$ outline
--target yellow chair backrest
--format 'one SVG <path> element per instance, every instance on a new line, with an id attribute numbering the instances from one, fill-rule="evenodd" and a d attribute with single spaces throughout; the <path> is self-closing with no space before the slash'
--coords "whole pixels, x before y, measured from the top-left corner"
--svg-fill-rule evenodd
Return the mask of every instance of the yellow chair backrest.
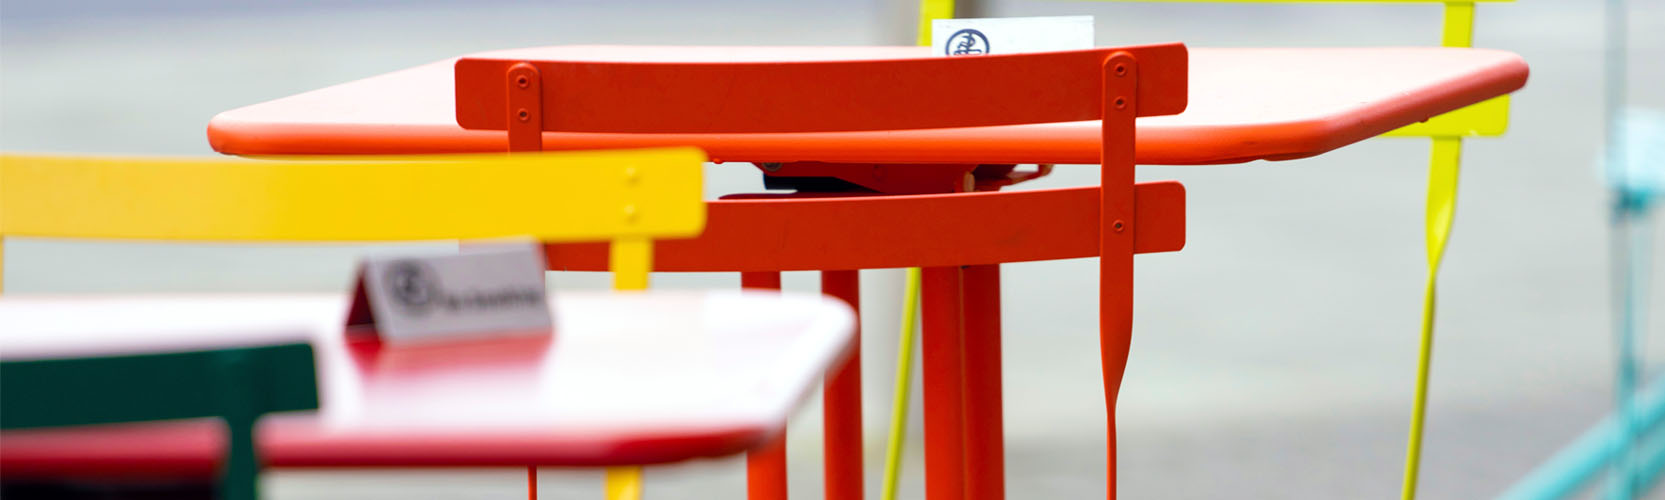
<path id="1" fill-rule="evenodd" d="M 705 213 L 701 183 L 704 153 L 691 147 L 618 151 L 289 160 L 180 159 L 0 154 L 0 237 L 31 237 L 192 241 L 351 242 L 529 237 L 544 241 L 611 241 L 616 288 L 644 289 L 651 266 L 653 239 L 696 236 L 704 227 Z"/>

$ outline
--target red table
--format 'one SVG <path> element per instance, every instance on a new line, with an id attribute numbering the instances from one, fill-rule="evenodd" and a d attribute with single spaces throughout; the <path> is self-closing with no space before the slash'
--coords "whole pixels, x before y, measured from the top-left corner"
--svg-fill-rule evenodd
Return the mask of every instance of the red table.
<path id="1" fill-rule="evenodd" d="M 998 263 L 1101 256 L 1101 326 L 1107 404 L 1113 417 L 1131 324 L 1131 254 L 1179 250 L 1184 244 L 1184 190 L 1176 183 L 1133 183 L 1131 164 L 1211 164 L 1309 157 L 1520 88 L 1527 78 L 1527 65 L 1515 54 L 1493 50 L 1444 48 L 1200 49 L 1147 46 L 1134 74 L 1145 79 L 1114 92 L 1133 92 L 1140 117 L 1132 128 L 1111 119 L 1110 94 L 1098 93 L 1105 120 L 935 129 L 744 133 L 570 132 L 532 126 L 532 136 L 516 135 L 511 104 L 505 111 L 502 70 L 463 74 L 457 58 L 228 111 L 209 122 L 209 141 L 218 152 L 241 155 L 410 153 L 611 148 L 674 145 L 703 147 L 715 161 L 758 163 L 773 175 L 822 174 L 883 185 L 881 177 L 950 171 L 922 190 L 877 190 L 884 193 L 937 193 L 998 189 L 1010 164 L 1104 164 L 1101 187 L 953 195 L 805 199 L 768 195 L 712 201 L 708 225 L 701 238 L 658 243 L 656 271 L 740 271 L 747 286 L 776 286 L 780 270 L 822 270 L 824 290 L 855 303 L 855 269 L 918 266 L 926 268 L 925 345 L 927 476 L 931 498 L 1001 496 Z M 713 93 L 680 108 L 707 111 L 727 128 L 746 125 L 723 114 L 725 105 L 745 106 L 756 94 L 723 94 L 720 75 L 728 69 L 766 76 L 769 65 L 793 73 L 809 63 L 894 62 L 917 69 L 938 68 L 921 47 L 612 47 L 578 46 L 494 51 L 465 57 L 506 66 L 520 60 L 615 76 L 655 65 L 673 65 L 700 77 Z M 859 397 L 854 358 L 828 377 L 828 496 L 860 495 Z M 552 245 L 547 251 L 552 269 L 604 270 L 606 249 L 598 245 Z M 1018 89 L 1026 77 L 1045 85 L 1096 86 L 1117 83 L 1094 62 L 1089 82 L 1049 80 L 1032 75 L 1003 75 L 1001 84 Z M 546 127 L 563 112 L 605 113 L 579 97 L 570 97 L 535 117 Z M 838 111 L 839 87 L 823 86 L 825 102 L 805 102 L 823 111 Z M 464 130 L 458 120 L 479 124 L 508 121 L 510 130 Z M 1009 105 L 1013 100 L 972 96 L 964 106 Z M 472 101 L 458 103 L 457 93 L 492 90 Z M 993 171 L 961 186 L 959 176 L 985 170 Z M 667 92 L 683 92 L 669 79 L 652 83 Z M 545 99 L 563 97 L 559 86 L 540 89 Z M 790 92 L 752 85 L 773 99 Z M 541 76 L 575 83 L 571 73 Z M 1114 478 L 1114 419 L 1109 473 Z M 910 74 L 906 80 L 916 84 L 932 75 Z M 1170 64 L 1188 57 L 1188 71 Z M 594 84 L 585 91 L 607 91 L 608 84 Z"/>
<path id="2" fill-rule="evenodd" d="M 347 301 L 338 295 L 134 296 L 53 297 L 9 296 L 0 299 L 0 325 L 5 325 L 5 359 L 26 359 L 301 340 L 312 341 L 318 358 L 321 404 L 318 413 L 276 415 L 263 420 L 257 431 L 257 448 L 267 466 L 596 466 L 649 464 L 737 454 L 772 438 L 825 368 L 848 354 L 854 327 L 849 309 L 838 301 L 809 295 L 724 291 L 611 294 L 568 293 L 552 298 L 556 334 L 394 346 L 363 340 L 349 341 L 342 331 Z M 7 431 L 0 435 L 0 477 L 19 480 L 64 477 L 211 478 L 224 452 L 223 424 L 208 420 Z"/>

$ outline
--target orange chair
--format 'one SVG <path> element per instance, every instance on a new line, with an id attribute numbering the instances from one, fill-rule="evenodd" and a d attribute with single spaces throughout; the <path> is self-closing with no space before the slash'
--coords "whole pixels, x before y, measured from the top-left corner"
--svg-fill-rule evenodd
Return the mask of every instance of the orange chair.
<path id="1" fill-rule="evenodd" d="M 542 150 L 545 132 L 693 134 L 727 134 L 899 130 L 1102 120 L 1101 187 L 1015 192 L 866 196 L 836 193 L 729 197 L 709 204 L 707 231 L 697 239 L 656 243 L 656 271 L 741 272 L 743 287 L 778 288 L 780 271 L 820 270 L 823 291 L 857 304 L 857 269 L 924 266 L 924 361 L 927 493 L 930 498 L 998 497 L 1003 490 L 999 331 L 999 263 L 1101 256 L 1100 335 L 1110 432 L 1109 489 L 1115 491 L 1115 402 L 1128 355 L 1132 307 L 1132 257 L 1135 253 L 1179 250 L 1184 243 L 1184 190 L 1177 182 L 1134 183 L 1134 117 L 1177 114 L 1186 107 L 1187 50 L 1180 44 L 972 58 L 779 63 L 653 63 L 539 60 L 531 50 L 514 57 L 464 57 L 455 64 L 456 118 L 464 129 L 506 132 L 510 151 Z M 840 179 L 880 192 L 947 193 L 996 189 L 1015 178 L 1010 165 L 838 165 L 799 163 L 761 163 L 776 180 L 836 174 Z M 859 356 L 830 372 L 826 388 L 826 498 L 862 497 Z M 777 443 L 748 457 L 748 486 L 752 499 L 785 498 L 784 443 Z M 602 270 L 607 266 L 605 246 L 556 244 L 546 248 L 551 270 Z"/>

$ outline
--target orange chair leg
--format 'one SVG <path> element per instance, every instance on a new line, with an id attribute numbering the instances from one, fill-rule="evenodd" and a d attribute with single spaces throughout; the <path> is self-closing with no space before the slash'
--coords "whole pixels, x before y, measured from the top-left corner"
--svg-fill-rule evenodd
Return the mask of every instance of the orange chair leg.
<path id="1" fill-rule="evenodd" d="M 967 500 L 999 500 L 1004 498 L 1004 465 L 1001 346 L 1000 273 L 998 264 L 968 266 L 964 267 L 964 371 L 966 494 Z"/>
<path id="2" fill-rule="evenodd" d="M 1107 410 L 1108 498 L 1114 500 L 1117 495 L 1117 415 L 1117 401 L 1129 354 L 1132 324 L 1132 252 L 1119 255 L 1105 255 L 1101 260 L 1101 276 L 1100 331 L 1101 363 Z"/>
<path id="3" fill-rule="evenodd" d="M 922 278 L 924 419 L 926 500 L 960 500 L 964 499 L 963 386 L 962 270 L 959 266 L 926 268 L 922 270 Z"/>
<path id="4" fill-rule="evenodd" d="M 786 443 L 785 422 L 782 422 L 781 430 L 774 439 L 757 449 L 747 452 L 747 491 L 749 500 L 785 500 L 787 496 Z M 781 276 L 779 272 L 746 272 L 741 274 L 742 287 L 748 289 L 780 290 L 781 285 Z"/>
<path id="5" fill-rule="evenodd" d="M 1102 116 L 1100 266 L 1100 332 L 1101 364 L 1107 411 L 1107 497 L 1113 500 L 1117 497 L 1117 433 L 1116 426 L 1117 400 L 1128 358 L 1131 337 L 1133 308 L 1133 264 L 1135 227 L 1134 172 L 1135 122 L 1139 65 L 1130 54 L 1117 52 L 1103 66 L 1106 96 Z"/>
<path id="6" fill-rule="evenodd" d="M 859 314 L 859 270 L 823 271 L 821 275 L 822 293 L 842 299 L 857 311 L 857 329 L 850 356 L 844 362 L 830 370 L 825 381 L 823 414 L 825 447 L 824 451 L 825 499 L 860 500 L 864 497 L 860 343 Z"/>
<path id="7" fill-rule="evenodd" d="M 537 466 L 529 466 L 527 469 L 528 495 L 528 500 L 537 500 L 538 498 L 537 485 L 538 487 Z"/>

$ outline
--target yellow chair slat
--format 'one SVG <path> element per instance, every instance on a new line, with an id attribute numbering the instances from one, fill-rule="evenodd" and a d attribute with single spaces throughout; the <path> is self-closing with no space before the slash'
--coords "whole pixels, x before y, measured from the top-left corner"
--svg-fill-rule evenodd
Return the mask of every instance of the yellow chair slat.
<path id="1" fill-rule="evenodd" d="M 1453 137 L 1476 136 L 1500 136 L 1506 133 L 1509 115 L 1509 95 L 1504 95 L 1484 101 L 1444 114 L 1432 118 L 1426 121 L 1410 125 L 1388 132 L 1383 135 L 1401 137 Z"/>
<path id="2" fill-rule="evenodd" d="M 703 229 L 705 214 L 701 187 L 703 152 L 690 148 L 496 155 L 466 155 L 270 161 L 53 156 L 12 154 L 0 155 L 0 236 L 219 241 L 393 241 L 491 238 L 524 236 L 546 241 L 569 241 L 694 236 Z"/>

